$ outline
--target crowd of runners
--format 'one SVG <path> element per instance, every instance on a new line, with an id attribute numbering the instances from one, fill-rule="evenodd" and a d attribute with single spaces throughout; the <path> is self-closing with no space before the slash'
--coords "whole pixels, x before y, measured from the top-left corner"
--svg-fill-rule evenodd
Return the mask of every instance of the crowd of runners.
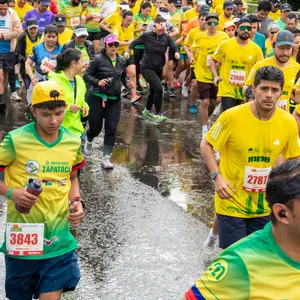
<path id="1" fill-rule="evenodd" d="M 300 242 L 297 199 L 300 195 L 299 173 L 300 91 L 300 27 L 297 15 L 289 4 L 274 0 L 261 0 L 251 14 L 246 1 L 202 0 L 131 0 L 125 1 L 103 0 L 42 0 L 0 0 L 0 117 L 9 109 L 8 101 L 22 101 L 20 90 L 26 91 L 26 100 L 28 124 L 9 133 L 0 146 L 0 171 L 5 170 L 5 180 L 0 185 L 0 194 L 7 198 L 7 219 L 5 241 L 0 249 L 6 256 L 6 296 L 11 300 L 38 298 L 45 300 L 60 299 L 62 292 L 75 289 L 80 277 L 75 250 L 78 246 L 70 231 L 70 224 L 77 227 L 83 219 L 84 203 L 80 196 L 79 171 L 93 151 L 93 141 L 104 128 L 102 169 L 114 169 L 111 157 L 121 113 L 121 97 L 126 98 L 133 106 L 147 98 L 142 117 L 155 123 L 164 123 L 169 119 L 161 113 L 163 99 L 178 97 L 188 99 L 190 114 L 198 113 L 202 130 L 201 154 L 215 184 L 215 216 L 213 226 L 204 244 L 204 251 L 213 255 L 219 240 L 219 248 L 225 249 L 196 284 L 185 295 L 185 299 L 296 299 L 300 292 L 298 274 L 294 270 L 300 268 L 300 258 L 297 252 Z M 278 278 L 291 278 L 294 286 L 286 285 L 279 280 L 270 282 L 262 295 L 258 287 L 264 279 L 269 281 L 274 269 Z M 213 113 L 220 116 L 210 129 L 209 117 Z M 271 268 L 263 268 L 264 264 L 273 264 Z"/>

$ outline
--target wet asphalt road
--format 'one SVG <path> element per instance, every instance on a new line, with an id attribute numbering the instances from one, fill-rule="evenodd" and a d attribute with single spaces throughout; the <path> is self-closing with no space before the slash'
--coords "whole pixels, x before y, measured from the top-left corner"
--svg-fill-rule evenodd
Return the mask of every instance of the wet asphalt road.
<path id="1" fill-rule="evenodd" d="M 170 101 L 164 101 L 162 110 L 169 119 L 166 123 L 159 125 L 142 119 L 143 101 L 133 108 L 127 99 L 123 99 L 122 117 L 118 129 L 117 142 L 111 160 L 116 163 L 114 170 L 109 172 L 101 170 L 103 134 L 95 140 L 93 153 L 80 177 L 82 194 L 86 202 L 85 222 L 81 225 L 77 239 L 80 245 L 78 252 L 82 278 L 75 292 L 64 296 L 64 299 L 143 299 L 147 300 L 162 299 L 181 299 L 184 292 L 195 280 L 208 264 L 211 258 L 203 252 L 202 245 L 212 221 L 213 213 L 213 186 L 209 179 L 208 172 L 200 157 L 199 146 L 201 139 L 201 130 L 198 114 L 192 116 L 188 110 L 187 99 L 182 98 L 178 90 L 178 97 Z M 0 129 L 5 133 L 24 124 L 24 103 L 12 103 L 5 116 L 0 116 Z M 0 299 L 4 299 L 4 257 L 0 254 Z M 3 230 L 5 219 L 5 207 L 3 199 L 0 199 L 0 241 L 3 240 Z"/>

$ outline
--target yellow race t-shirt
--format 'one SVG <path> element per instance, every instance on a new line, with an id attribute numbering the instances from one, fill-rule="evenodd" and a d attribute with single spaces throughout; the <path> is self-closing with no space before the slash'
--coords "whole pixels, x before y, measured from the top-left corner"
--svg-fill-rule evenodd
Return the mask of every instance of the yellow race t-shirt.
<path id="1" fill-rule="evenodd" d="M 33 41 L 28 33 L 27 32 L 26 37 L 26 48 L 25 53 L 26 57 L 29 57 L 31 52 L 32 52 L 32 48 L 36 45 L 40 43 L 41 39 L 37 34 L 34 40 Z"/>
<path id="2" fill-rule="evenodd" d="M 33 10 L 34 8 L 26 2 L 24 6 L 22 8 L 18 6 L 18 2 L 16 1 L 14 9 L 19 17 L 20 18 L 20 22 L 22 23 L 24 19 L 25 15 L 28 11 Z"/>
<path id="3" fill-rule="evenodd" d="M 231 20 L 235 17 L 232 15 L 231 16 L 229 19 L 225 18 L 224 14 L 223 14 L 219 16 L 219 22 L 218 29 L 219 31 L 223 31 L 224 29 L 224 24 L 227 22 L 233 21 Z"/>
<path id="4" fill-rule="evenodd" d="M 289 112 L 290 97 L 294 87 L 295 83 L 296 76 L 300 70 L 300 65 L 295 61 L 290 59 L 289 61 L 289 65 L 287 67 L 283 68 L 280 67 L 276 64 L 274 56 L 272 56 L 261 61 L 254 65 L 250 73 L 248 79 L 247 77 L 246 85 L 252 85 L 254 81 L 255 76 L 258 69 L 264 66 L 274 66 L 278 68 L 283 72 L 284 76 L 284 85 L 283 89 L 282 94 L 279 101 L 278 102 L 277 106 Z"/>
<path id="5" fill-rule="evenodd" d="M 122 18 L 119 12 L 116 12 L 108 16 L 105 20 L 105 21 L 109 26 L 112 30 L 114 32 L 117 26 L 121 25 L 122 23 Z"/>
<path id="6" fill-rule="evenodd" d="M 268 17 L 269 17 L 275 21 L 279 19 L 281 15 L 280 9 L 278 9 L 276 13 L 275 11 L 275 13 L 271 11 L 268 13 Z"/>
<path id="7" fill-rule="evenodd" d="M 71 40 L 72 40 L 74 34 L 73 30 L 70 29 L 66 27 L 64 32 L 60 34 L 59 32 L 58 37 L 58 43 L 62 45 L 63 45 Z"/>
<path id="8" fill-rule="evenodd" d="M 190 48 L 190 50 L 194 52 L 194 64 L 191 64 L 190 67 L 193 68 L 197 59 L 197 51 L 195 51 L 191 48 L 194 42 L 196 37 L 201 31 L 199 27 L 195 27 L 190 30 L 185 40 L 184 39 L 184 44 Z"/>
<path id="9" fill-rule="evenodd" d="M 174 29 L 178 30 L 180 35 L 181 31 L 181 24 L 185 19 L 185 17 L 182 11 L 178 9 L 174 9 L 176 10 L 172 13 L 170 13 L 170 17 L 172 17 L 168 20 L 174 27 Z"/>
<path id="10" fill-rule="evenodd" d="M 233 198 L 227 199 L 221 199 L 215 192 L 215 208 L 217 213 L 223 215 L 242 218 L 250 218 L 266 216 L 270 214 L 270 209 L 265 199 L 265 192 L 268 176 L 278 157 L 281 153 L 287 159 L 295 158 L 300 155 L 300 148 L 298 142 L 298 128 L 295 119 L 288 113 L 277 107 L 272 117 L 267 121 L 262 121 L 256 118 L 251 109 L 253 102 L 250 102 L 224 111 L 206 135 L 207 140 L 221 155 L 220 163 L 219 167 L 223 177 L 230 183 L 235 190 L 233 194 Z"/>
<path id="11" fill-rule="evenodd" d="M 118 38 L 119 41 L 122 42 L 127 42 L 130 40 L 134 39 L 134 26 L 132 23 L 126 28 L 121 25 L 117 26 L 117 27 L 114 33 Z M 128 45 L 124 45 L 119 47 L 118 52 L 122 56 L 128 47 Z"/>
<path id="12" fill-rule="evenodd" d="M 256 44 L 249 40 L 247 45 L 244 46 L 240 46 L 235 38 L 232 39 L 222 42 L 218 47 L 215 52 L 211 57 L 218 62 L 222 62 L 220 73 L 222 80 L 219 85 L 218 96 L 225 97 L 229 97 L 240 100 L 244 99 L 243 91 L 243 87 L 248 76 L 253 66 L 259 61 L 263 59 L 262 49 Z"/>
<path id="13" fill-rule="evenodd" d="M 31 123 L 12 131 L 8 134 L 0 145 L 0 170 L 5 169 L 5 184 L 11 188 L 21 188 L 28 184 L 30 180 L 42 180 L 42 191 L 36 203 L 27 215 L 19 213 L 15 208 L 15 204 L 12 200 L 7 200 L 7 214 L 6 237 L 0 249 L 3 253 L 24 259 L 43 259 L 59 256 L 74 250 L 77 248 L 77 243 L 70 231 L 70 224 L 67 218 L 69 214 L 69 210 L 68 197 L 71 185 L 70 176 L 71 172 L 80 168 L 84 165 L 84 158 L 81 151 L 82 147 L 80 137 L 76 134 L 61 126 L 58 139 L 50 145 L 42 139 L 37 133 L 35 127 L 35 123 Z M 21 253 L 20 247 L 24 248 L 24 253 Z M 17 243 L 13 242 L 17 238 Z"/>
<path id="14" fill-rule="evenodd" d="M 207 32 L 202 32 L 197 35 L 191 48 L 192 51 L 197 52 L 197 59 L 195 62 L 195 66 L 194 70 L 197 81 L 208 83 L 213 83 L 214 79 L 209 67 L 209 63 L 211 56 L 215 51 L 218 45 L 223 41 L 229 39 L 228 35 L 222 31 L 217 31 L 216 35 L 210 37 Z"/>
<path id="15" fill-rule="evenodd" d="M 66 26 L 71 29 L 73 29 L 77 26 L 81 24 L 81 18 L 82 6 L 80 3 L 78 6 L 74 6 L 70 4 L 69 0 L 60 0 L 58 4 L 58 13 L 63 14 L 65 15 L 66 19 Z"/>
<path id="16" fill-rule="evenodd" d="M 187 10 L 184 14 L 185 20 L 188 21 L 192 19 L 193 18 L 198 17 L 199 13 L 194 9 L 196 8 L 194 8 Z"/>

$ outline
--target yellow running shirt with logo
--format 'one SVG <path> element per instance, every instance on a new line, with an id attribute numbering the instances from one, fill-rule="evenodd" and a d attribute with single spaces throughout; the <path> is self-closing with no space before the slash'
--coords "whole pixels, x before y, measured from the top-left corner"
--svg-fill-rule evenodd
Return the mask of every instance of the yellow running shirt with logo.
<path id="1" fill-rule="evenodd" d="M 284 85 L 283 89 L 282 94 L 279 101 L 278 100 L 277 106 L 288 112 L 289 112 L 290 100 L 291 94 L 293 90 L 295 83 L 296 76 L 300 70 L 300 64 L 299 64 L 295 61 L 291 59 L 289 60 L 289 64 L 287 67 L 283 68 L 280 67 L 276 64 L 274 56 L 272 56 L 261 61 L 254 65 L 246 81 L 246 85 L 252 85 L 254 81 L 255 76 L 258 69 L 264 66 L 274 66 L 278 68 L 283 72 L 284 76 Z"/>
<path id="2" fill-rule="evenodd" d="M 110 29 L 114 32 L 117 26 L 120 26 L 118 25 L 122 24 L 122 18 L 119 12 L 116 12 L 108 16 L 105 20 L 105 22 L 109 25 Z"/>
<path id="3" fill-rule="evenodd" d="M 187 300 L 276 300 L 295 300 L 299 299 L 300 291 L 300 263 L 295 261 L 285 254 L 276 242 L 272 233 L 271 222 L 268 222 L 263 230 L 257 231 L 222 251 L 220 255 L 212 262 L 208 268 L 196 282 L 187 292 L 185 296 Z"/>
<path id="4" fill-rule="evenodd" d="M 58 36 L 58 43 L 62 45 L 63 45 L 72 40 L 74 34 L 73 30 L 70 29 L 66 27 L 64 32 L 63 33 L 59 33 Z"/>
<path id="5" fill-rule="evenodd" d="M 218 62 L 222 62 L 220 73 L 222 80 L 219 85 L 218 96 L 223 97 L 230 97 L 239 100 L 244 100 L 243 89 L 244 85 L 247 78 L 253 66 L 259 61 L 263 59 L 262 49 L 256 44 L 249 40 L 246 46 L 240 46 L 235 38 L 232 39 L 222 42 L 218 47 L 215 52 L 211 57 Z"/>
<path id="6" fill-rule="evenodd" d="M 80 25 L 81 21 L 82 6 L 80 3 L 78 6 L 74 6 L 70 4 L 69 0 L 62 0 L 58 2 L 58 13 L 63 14 L 65 15 L 66 19 L 66 26 L 71 29 L 73 29 L 77 26 Z"/>
<path id="7" fill-rule="evenodd" d="M 59 130 L 59 135 L 55 143 L 49 144 L 38 135 L 35 128 L 35 123 L 31 123 L 8 133 L 8 134 L 0 145 L 0 170 L 5 170 L 4 180 L 6 185 L 11 188 L 21 188 L 28 184 L 30 179 L 42 179 L 42 193 L 40 194 L 36 203 L 27 215 L 19 213 L 15 208 L 15 204 L 12 200 L 7 200 L 7 215 L 6 236 L 2 245 L 0 251 L 8 255 L 24 259 L 42 259 L 55 257 L 77 249 L 77 243 L 70 231 L 70 224 L 67 218 L 69 214 L 68 194 L 71 186 L 70 173 L 80 168 L 85 164 L 81 149 L 82 147 L 80 137 L 76 134 L 61 126 Z M 21 254 L 21 248 L 25 250 Z M 15 238 L 17 238 L 17 243 L 14 242 Z"/>
<path id="8" fill-rule="evenodd" d="M 287 159 L 298 157 L 300 154 L 300 148 L 298 142 L 298 128 L 295 119 L 288 113 L 279 108 L 276 108 L 273 116 L 267 121 L 262 121 L 256 118 L 253 114 L 250 107 L 251 103 L 247 103 L 224 111 L 206 135 L 207 140 L 221 155 L 220 163 L 219 167 L 223 177 L 232 185 L 235 190 L 234 197 L 229 199 L 221 199 L 215 192 L 215 208 L 217 213 L 223 215 L 242 218 L 253 218 L 266 216 L 270 214 L 270 209 L 265 199 L 266 182 L 271 169 L 274 165 L 279 155 L 282 154 Z"/>
<path id="9" fill-rule="evenodd" d="M 126 28 L 121 25 L 117 26 L 116 31 L 115 29 L 114 34 L 119 38 L 117 39 L 121 42 L 127 42 L 134 39 L 134 26 L 132 23 Z M 119 46 L 118 53 L 122 56 L 127 49 L 129 45 Z"/>
<path id="10" fill-rule="evenodd" d="M 202 32 L 197 35 L 193 44 L 191 48 L 192 51 L 197 52 L 197 59 L 195 62 L 195 66 L 194 70 L 197 81 L 208 83 L 213 83 L 214 79 L 212 74 L 209 68 L 209 63 L 211 56 L 215 51 L 217 47 L 221 42 L 229 39 L 228 35 L 224 32 L 218 30 L 215 36 L 209 36 L 206 32 Z"/>

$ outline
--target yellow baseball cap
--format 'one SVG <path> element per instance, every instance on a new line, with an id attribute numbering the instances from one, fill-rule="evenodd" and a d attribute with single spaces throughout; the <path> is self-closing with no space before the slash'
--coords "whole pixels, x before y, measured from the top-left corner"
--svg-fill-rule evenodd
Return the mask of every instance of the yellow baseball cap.
<path id="1" fill-rule="evenodd" d="M 51 81 L 42 81 L 44 82 L 39 82 L 33 87 L 32 98 L 32 105 L 57 100 L 66 101 L 65 98 L 65 94 L 63 89 L 60 85 L 55 82 Z"/>

